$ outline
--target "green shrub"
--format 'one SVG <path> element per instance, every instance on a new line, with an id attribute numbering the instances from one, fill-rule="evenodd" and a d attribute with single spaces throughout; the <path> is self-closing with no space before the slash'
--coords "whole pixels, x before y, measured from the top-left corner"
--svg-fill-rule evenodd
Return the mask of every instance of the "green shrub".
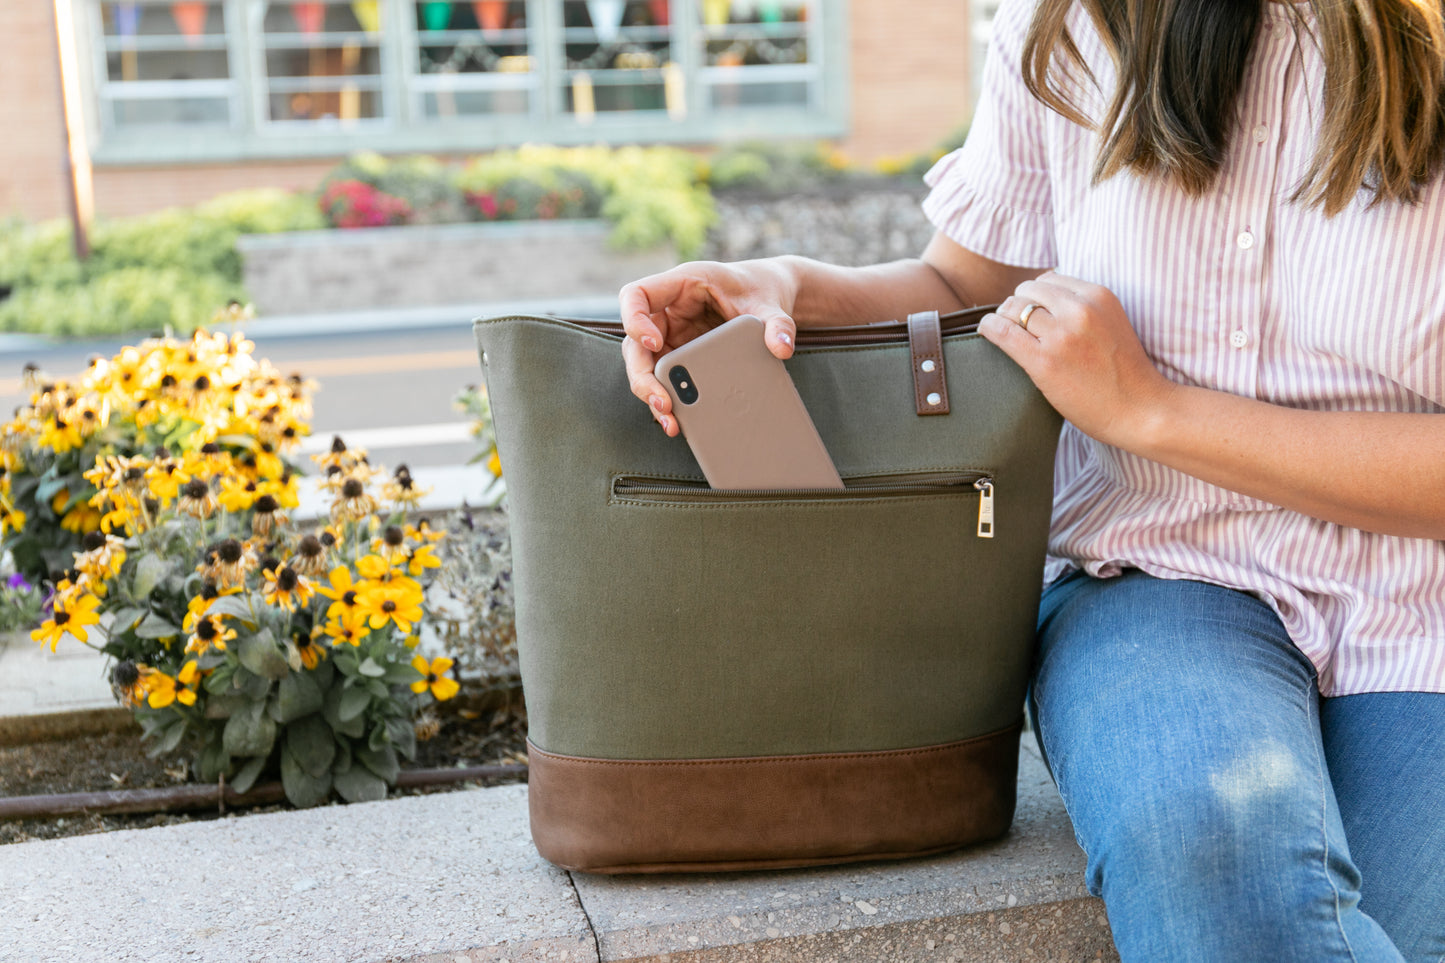
<path id="1" fill-rule="evenodd" d="M 784 193 L 840 179 L 851 173 L 844 157 L 820 141 L 775 143 L 753 142 L 731 146 L 715 154 L 710 162 L 709 183 L 716 189 L 752 189 Z"/>
<path id="2" fill-rule="evenodd" d="M 230 300 L 244 300 L 241 260 L 235 242 L 241 234 L 323 228 L 325 223 L 312 196 L 277 190 L 253 190 L 222 195 L 194 209 L 170 209 L 138 217 L 97 221 L 90 234 L 91 256 L 83 266 L 74 258 L 71 225 L 62 219 L 29 226 L 13 220 L 0 224 L 0 289 L 9 289 L 9 296 L 0 298 L 0 330 L 32 332 L 58 336 L 82 336 L 140 331 L 159 333 L 166 328 L 187 333 Z"/>
<path id="3" fill-rule="evenodd" d="M 524 216 L 524 199 L 539 203 L 550 194 L 570 195 L 581 189 L 583 196 L 574 214 L 568 209 L 550 216 L 587 216 L 596 210 L 615 224 L 610 243 L 619 248 L 645 248 L 671 241 L 683 257 L 692 257 L 700 250 L 716 213 L 710 194 L 702 180 L 702 165 L 694 155 L 670 147 L 626 147 L 613 149 L 602 146 L 567 148 L 529 145 L 476 158 L 461 171 L 458 183 L 479 207 L 481 198 L 518 200 L 512 217 Z"/>
<path id="4" fill-rule="evenodd" d="M 136 266 L 114 269 L 83 284 L 65 287 L 43 286 L 20 288 L 0 303 L 0 330 L 37 333 L 61 337 L 75 337 L 134 332 L 160 333 L 168 327 L 177 332 L 188 332 L 209 320 L 218 308 L 232 300 L 244 300 L 244 292 L 239 284 L 217 273 L 193 273 L 181 268 Z"/>

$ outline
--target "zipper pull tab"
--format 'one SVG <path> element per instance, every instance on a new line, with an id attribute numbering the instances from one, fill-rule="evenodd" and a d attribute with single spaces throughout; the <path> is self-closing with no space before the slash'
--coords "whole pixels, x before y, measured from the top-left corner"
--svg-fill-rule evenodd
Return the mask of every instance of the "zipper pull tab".
<path id="1" fill-rule="evenodd" d="M 984 478 L 974 482 L 974 488 L 981 493 L 978 518 L 977 537 L 982 538 L 994 538 L 994 487 L 990 479 Z"/>

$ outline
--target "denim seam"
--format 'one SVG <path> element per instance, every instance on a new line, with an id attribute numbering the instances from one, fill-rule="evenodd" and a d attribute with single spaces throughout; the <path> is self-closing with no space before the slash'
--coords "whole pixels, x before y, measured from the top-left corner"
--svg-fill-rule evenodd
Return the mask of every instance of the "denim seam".
<path id="1" fill-rule="evenodd" d="M 1320 827 L 1324 856 L 1321 868 L 1333 894 L 1336 925 L 1351 960 L 1359 963 L 1343 923 L 1340 906 L 1340 892 L 1329 869 L 1330 847 L 1328 831 L 1328 777 L 1323 752 L 1323 743 L 1319 742 L 1316 749 L 1316 764 L 1320 788 L 1321 820 Z M 1317 699 L 1313 697 L 1312 686 L 1306 686 L 1305 706 L 1307 718 L 1317 731 L 1322 731 L 1322 722 L 1316 716 Z"/>

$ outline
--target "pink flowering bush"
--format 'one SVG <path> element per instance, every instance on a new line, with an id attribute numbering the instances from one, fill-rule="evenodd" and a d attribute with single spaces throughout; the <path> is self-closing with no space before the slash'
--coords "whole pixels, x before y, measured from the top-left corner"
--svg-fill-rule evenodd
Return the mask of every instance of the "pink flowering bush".
<path id="1" fill-rule="evenodd" d="M 322 211 L 332 225 L 341 228 L 356 228 L 398 225 L 410 223 L 413 213 L 411 205 L 405 200 L 383 192 L 375 187 L 360 180 L 339 180 L 331 183 L 324 192 L 320 201 Z"/>

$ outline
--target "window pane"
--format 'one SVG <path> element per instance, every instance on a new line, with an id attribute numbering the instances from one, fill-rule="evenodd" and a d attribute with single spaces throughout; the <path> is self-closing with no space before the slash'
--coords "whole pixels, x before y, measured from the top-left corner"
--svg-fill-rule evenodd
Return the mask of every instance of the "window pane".
<path id="1" fill-rule="evenodd" d="M 335 122 L 342 119 L 364 119 L 380 117 L 380 96 L 377 92 L 354 89 L 332 92 L 309 92 L 275 93 L 269 98 L 270 119 L 279 122 Z"/>
<path id="2" fill-rule="evenodd" d="M 106 0 L 100 3 L 101 43 L 105 53 L 105 71 L 98 90 L 107 108 L 102 115 L 109 128 L 228 125 L 232 120 L 230 100 L 235 91 L 231 82 L 223 0 L 199 0 L 161 4 Z"/>
<path id="3" fill-rule="evenodd" d="M 380 92 L 384 70 L 381 52 L 387 0 L 267 0 L 262 20 L 262 38 L 267 89 L 268 120 L 283 122 L 348 122 L 384 116 L 384 100 Z"/>
<path id="4" fill-rule="evenodd" d="M 742 84 L 721 82 L 712 84 L 710 91 L 710 103 L 713 110 L 724 111 L 742 109 L 791 108 L 805 108 L 809 106 L 810 85 L 805 82 L 750 83 Z"/>
<path id="5" fill-rule="evenodd" d="M 107 55 L 108 78 L 112 81 L 222 79 L 229 77 L 228 58 L 227 51 L 220 50 L 138 51 L 113 51 Z"/>
<path id="6" fill-rule="evenodd" d="M 120 127 L 151 126 L 180 126 L 225 125 L 230 120 L 229 101 L 223 98 L 169 98 L 165 99 L 117 100 L 112 106 L 113 122 Z"/>
<path id="7" fill-rule="evenodd" d="M 584 120 L 594 112 L 659 111 L 668 109 L 664 72 L 675 60 L 672 44 L 672 5 L 644 0 L 563 0 L 563 74 L 565 110 Z"/>
<path id="8" fill-rule="evenodd" d="M 488 91 L 483 90 L 457 90 L 423 94 L 423 114 L 429 118 L 445 118 L 463 115 L 526 115 L 532 111 L 532 99 L 530 91 L 522 90 Z"/>

